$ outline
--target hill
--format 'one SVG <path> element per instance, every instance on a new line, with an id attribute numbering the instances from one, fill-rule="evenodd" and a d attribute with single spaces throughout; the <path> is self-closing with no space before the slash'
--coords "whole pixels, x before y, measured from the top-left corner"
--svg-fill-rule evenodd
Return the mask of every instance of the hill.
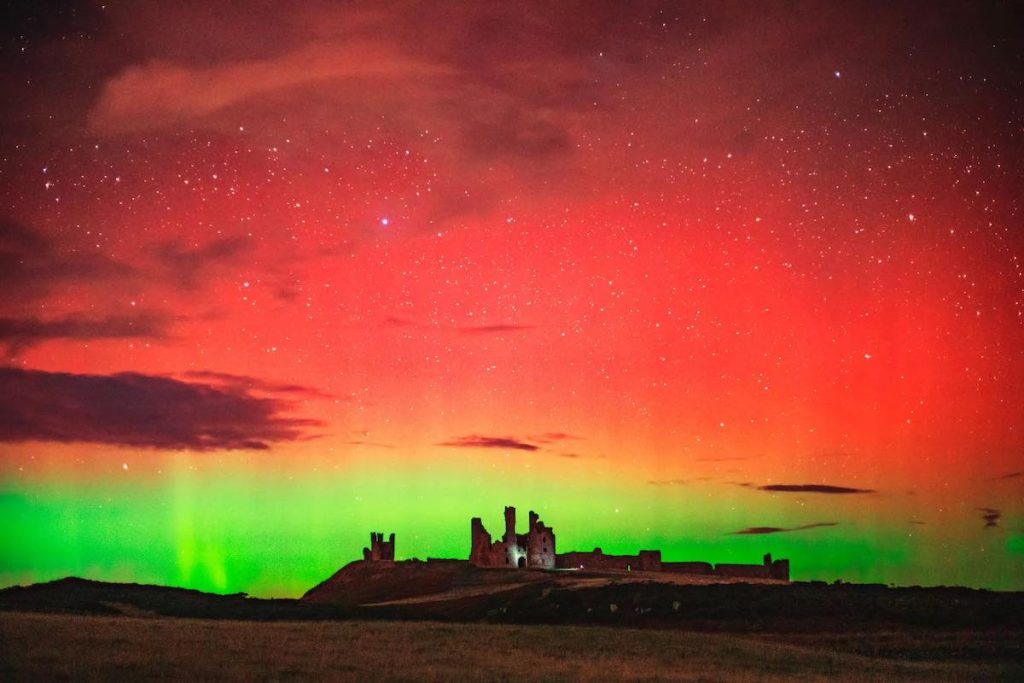
<path id="1" fill-rule="evenodd" d="M 213 619 L 266 620 L 295 620 L 343 618 L 348 614 L 336 606 L 319 605 L 288 599 L 258 599 L 249 597 L 243 593 L 227 595 L 212 594 L 196 590 L 152 585 L 112 583 L 69 577 L 55 581 L 25 586 L 16 586 L 0 590 L 0 611 L 11 611 L 126 616 L 159 616 Z"/>
<path id="2" fill-rule="evenodd" d="M 422 619 L 516 623 L 624 625 L 636 627 L 745 632 L 776 632 L 805 633 L 877 630 L 887 628 L 935 630 L 1024 630 L 1024 593 L 1006 593 L 960 588 L 892 588 L 881 585 L 793 583 L 666 574 L 655 572 L 604 572 L 480 569 L 462 561 L 434 561 L 422 562 L 353 562 L 305 594 L 302 601 L 350 609 L 361 618 Z"/>
<path id="3" fill-rule="evenodd" d="M 685 583 L 677 579 L 666 581 L 638 572 L 616 574 L 480 569 L 456 561 L 375 563 L 359 562 L 348 565 L 300 599 L 254 599 L 243 594 L 217 595 L 181 588 L 97 582 L 74 578 L 0 590 L 0 611 L 41 612 L 121 616 L 156 616 L 263 621 L 298 620 L 425 620 L 527 624 L 578 624 L 695 631 L 809 634 L 884 631 L 956 631 L 1024 633 L 1024 593 L 998 592 L 960 588 L 891 588 L 879 585 L 804 583 Z"/>

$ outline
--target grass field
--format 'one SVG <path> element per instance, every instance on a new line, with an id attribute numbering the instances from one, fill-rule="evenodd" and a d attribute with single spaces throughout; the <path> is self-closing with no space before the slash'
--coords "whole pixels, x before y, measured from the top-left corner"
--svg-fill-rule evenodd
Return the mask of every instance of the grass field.
<path id="1" fill-rule="evenodd" d="M 0 612 L 0 680 L 283 679 L 471 681 L 566 681 L 641 680 L 709 681 L 718 680 L 757 681 L 822 680 L 841 681 L 966 680 L 977 681 L 1024 680 L 1018 634 L 994 638 L 986 634 L 943 634 L 944 641 L 936 648 L 936 634 L 850 634 L 840 637 L 803 635 L 793 643 L 780 636 L 750 636 L 578 626 L 522 626 L 417 622 L 248 622 L 181 619 L 50 615 Z"/>

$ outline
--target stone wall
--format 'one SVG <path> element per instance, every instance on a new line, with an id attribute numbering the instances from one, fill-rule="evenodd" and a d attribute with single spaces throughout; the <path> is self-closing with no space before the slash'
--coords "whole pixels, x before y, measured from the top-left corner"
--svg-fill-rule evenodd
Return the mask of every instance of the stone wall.
<path id="1" fill-rule="evenodd" d="M 599 547 L 590 552 L 572 552 L 559 554 L 556 558 L 556 567 L 568 569 L 627 571 L 662 571 L 661 553 L 657 550 L 649 550 L 641 551 L 636 555 L 605 555 Z"/>

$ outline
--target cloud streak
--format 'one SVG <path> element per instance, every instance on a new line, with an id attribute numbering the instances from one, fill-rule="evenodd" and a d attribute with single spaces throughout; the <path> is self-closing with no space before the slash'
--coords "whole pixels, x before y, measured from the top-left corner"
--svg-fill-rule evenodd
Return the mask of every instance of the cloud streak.
<path id="1" fill-rule="evenodd" d="M 0 344 L 7 344 L 7 356 L 14 356 L 31 347 L 50 340 L 82 340 L 142 338 L 159 339 L 166 337 L 169 320 L 166 316 L 155 313 L 141 313 L 133 315 L 119 315 L 96 318 L 74 315 L 51 319 L 27 318 L 0 318 Z"/>
<path id="2" fill-rule="evenodd" d="M 438 444 L 445 447 L 468 448 L 497 449 L 530 451 L 531 452 L 540 450 L 539 446 L 511 437 L 503 437 L 472 435 L 458 437 Z"/>
<path id="3" fill-rule="evenodd" d="M 469 335 L 484 334 L 495 334 L 519 332 L 535 329 L 535 326 L 527 325 L 499 324 L 497 325 L 465 326 L 457 328 L 460 333 Z"/>
<path id="4" fill-rule="evenodd" d="M 309 439 L 306 429 L 319 425 L 319 421 L 285 416 L 292 403 L 278 398 L 253 396 L 246 388 L 235 386 L 216 386 L 208 383 L 186 382 L 168 377 L 127 372 L 110 375 L 78 374 L 0 367 L 0 442 L 44 441 L 66 443 L 99 443 L 119 446 L 174 450 L 209 451 L 231 449 L 267 450 L 274 443 Z"/>
<path id="5" fill-rule="evenodd" d="M 208 273 L 218 271 L 228 264 L 237 262 L 254 248 L 252 241 L 242 236 L 233 236 L 216 239 L 200 246 L 186 246 L 177 241 L 166 241 L 156 245 L 153 249 L 153 255 L 159 265 L 167 271 L 168 275 L 186 289 L 196 289 Z"/>
<path id="6" fill-rule="evenodd" d="M 527 437 L 527 440 L 543 444 L 547 444 L 570 440 L 582 440 L 582 437 L 563 432 L 547 432 L 541 434 Z"/>
<path id="7" fill-rule="evenodd" d="M 407 79 L 450 74 L 450 69 L 417 61 L 383 44 L 364 41 L 340 44 L 314 43 L 279 57 L 199 67 L 157 60 L 131 66 L 106 83 L 89 117 L 90 128 L 97 133 L 115 133 L 129 127 L 141 128 L 193 121 L 255 98 L 265 97 L 274 93 L 313 85 L 369 78 L 384 79 Z"/>
<path id="8" fill-rule="evenodd" d="M 981 517 L 984 522 L 984 528 L 988 529 L 998 527 L 1002 514 L 1000 510 L 988 507 L 983 507 L 976 509 L 982 513 Z"/>
<path id="9" fill-rule="evenodd" d="M 87 283 L 124 281 L 136 275 L 137 271 L 128 265 L 107 257 L 100 253 L 67 251 L 61 248 L 53 238 L 35 229 L 7 218 L 0 217 L 0 288 L 10 300 L 28 301 L 46 297 L 61 285 L 72 283 Z"/>
<path id="10" fill-rule="evenodd" d="M 733 532 L 729 535 L 759 535 L 779 533 L 786 533 L 826 527 L 833 527 L 839 524 L 836 522 L 817 522 L 810 524 L 787 528 L 779 527 L 751 527 Z"/>
<path id="11" fill-rule="evenodd" d="M 233 390 L 255 391 L 276 394 L 295 394 L 307 397 L 324 398 L 334 398 L 332 395 L 315 388 L 302 385 L 272 382 L 253 377 L 228 373 L 209 371 L 190 371 L 183 374 L 185 377 L 203 382 L 227 387 Z"/>
<path id="12" fill-rule="evenodd" d="M 774 492 L 810 493 L 844 495 L 849 494 L 866 494 L 877 493 L 872 489 L 864 489 L 822 484 L 773 484 L 759 486 L 757 490 Z"/>

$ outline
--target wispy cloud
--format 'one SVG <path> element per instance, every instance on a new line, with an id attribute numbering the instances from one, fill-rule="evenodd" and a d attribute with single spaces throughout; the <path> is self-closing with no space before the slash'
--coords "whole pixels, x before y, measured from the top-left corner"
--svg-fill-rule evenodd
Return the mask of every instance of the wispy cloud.
<path id="1" fill-rule="evenodd" d="M 839 524 L 836 522 L 818 522 L 805 525 L 787 528 L 779 527 L 752 527 L 733 532 L 729 535 L 756 535 L 793 532 L 825 527 L 833 527 Z"/>
<path id="2" fill-rule="evenodd" d="M 689 483 L 685 480 L 681 479 L 670 479 L 668 480 L 649 480 L 647 483 L 654 486 L 679 486 L 686 485 Z"/>
<path id="3" fill-rule="evenodd" d="M 696 458 L 694 462 L 721 462 L 744 461 L 760 457 L 762 456 L 756 455 L 754 456 L 730 456 L 706 457 Z"/>
<path id="4" fill-rule="evenodd" d="M 546 444 L 570 440 L 582 440 L 582 437 L 562 432 L 547 432 L 538 435 L 528 436 L 527 440 L 539 443 Z"/>
<path id="5" fill-rule="evenodd" d="M 359 440 L 352 440 L 345 442 L 348 445 L 367 447 L 386 449 L 395 449 L 396 446 L 389 444 L 378 442 Z"/>
<path id="6" fill-rule="evenodd" d="M 335 398 L 331 395 L 315 388 L 297 384 L 273 382 L 254 377 L 206 370 L 183 372 L 184 377 L 238 390 L 253 391 L 276 394 L 299 394 L 307 397 L 326 398 Z"/>
<path id="7" fill-rule="evenodd" d="M 457 437 L 441 443 L 439 445 L 448 447 L 467 448 L 498 449 L 530 451 L 538 451 L 540 446 L 510 437 L 481 436 L 476 434 Z"/>
<path id="8" fill-rule="evenodd" d="M 563 432 L 552 431 L 530 436 L 523 438 L 512 436 L 493 436 L 474 434 L 454 437 L 437 445 L 448 447 L 467 448 L 500 449 L 507 449 L 534 452 L 541 452 L 568 459 L 579 459 L 587 456 L 574 450 L 566 450 L 557 446 L 567 441 L 582 441 L 583 437 Z"/>
<path id="9" fill-rule="evenodd" d="M 864 489 L 822 484 L 772 484 L 768 485 L 757 486 L 758 490 L 773 492 L 811 493 L 828 494 L 866 494 L 877 493 L 872 489 Z"/>
<path id="10" fill-rule="evenodd" d="M 183 287 L 191 289 L 197 288 L 208 275 L 221 271 L 225 265 L 237 262 L 245 255 L 252 251 L 254 242 L 242 236 L 222 237 L 200 245 L 187 245 L 179 241 L 167 241 L 156 245 L 151 252 L 160 266 Z"/>
<path id="11" fill-rule="evenodd" d="M 168 316 L 152 312 L 143 312 L 130 315 L 117 315 L 102 317 L 91 317 L 75 315 L 46 319 L 32 317 L 20 318 L 0 318 L 0 344 L 6 344 L 6 356 L 15 356 L 29 348 L 49 340 L 84 340 L 137 338 L 158 339 L 166 337 L 170 321 Z"/>
<path id="12" fill-rule="evenodd" d="M 1002 514 L 1000 510 L 988 507 L 977 508 L 977 510 L 982 513 L 981 516 L 984 522 L 984 527 L 985 529 L 998 527 Z"/>
<path id="13" fill-rule="evenodd" d="M 380 323 L 380 328 L 402 328 L 416 326 L 413 322 L 405 318 L 394 316 L 386 316 Z"/>
<path id="14" fill-rule="evenodd" d="M 536 326 L 528 325 L 500 324 L 496 325 L 464 326 L 456 328 L 461 334 L 493 334 L 512 333 L 526 331 L 536 329 Z"/>
<path id="15" fill-rule="evenodd" d="M 60 286 L 72 283 L 79 284 L 125 282 L 138 275 L 137 269 L 101 254 L 87 251 L 71 252 L 61 248 L 57 240 L 30 226 L 24 225 L 8 218 L 0 217 L 0 288 L 7 297 L 23 301 L 44 298 Z"/>

